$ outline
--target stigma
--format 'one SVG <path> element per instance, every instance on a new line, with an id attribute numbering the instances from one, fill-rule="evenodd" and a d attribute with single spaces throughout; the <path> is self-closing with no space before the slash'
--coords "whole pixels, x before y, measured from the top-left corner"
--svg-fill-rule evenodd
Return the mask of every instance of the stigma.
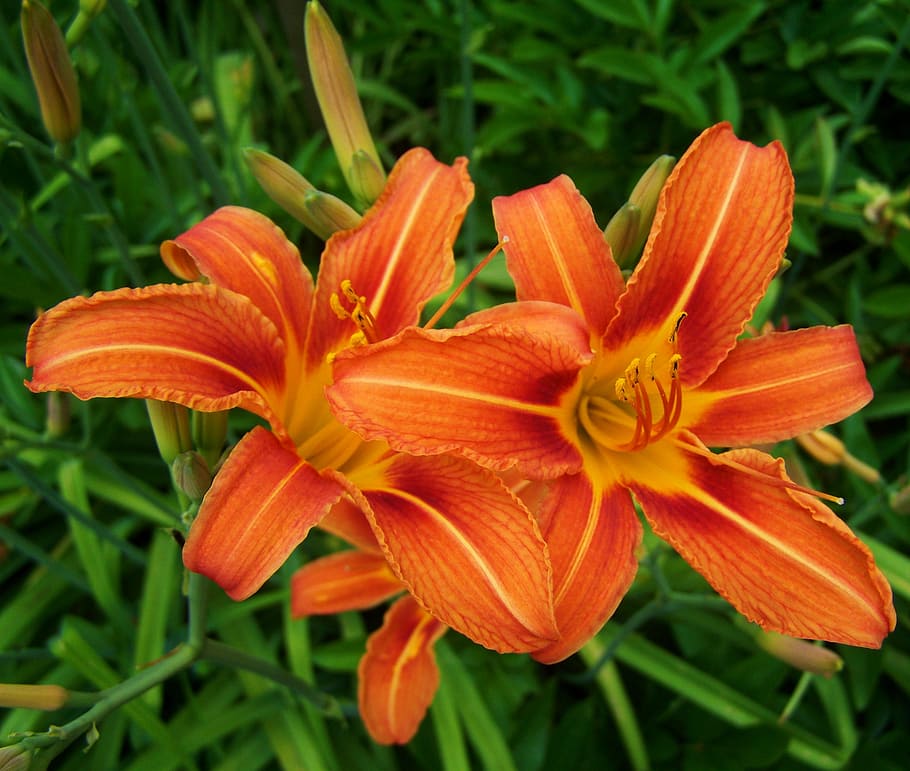
<path id="1" fill-rule="evenodd" d="M 376 327 L 376 320 L 367 307 L 367 298 L 355 291 L 349 279 L 343 279 L 340 284 L 341 293 L 351 308 L 346 308 L 338 293 L 332 293 L 330 300 L 331 307 L 338 317 L 343 320 L 350 319 L 356 326 L 358 331 L 351 338 L 351 345 L 377 342 L 379 337 Z"/>

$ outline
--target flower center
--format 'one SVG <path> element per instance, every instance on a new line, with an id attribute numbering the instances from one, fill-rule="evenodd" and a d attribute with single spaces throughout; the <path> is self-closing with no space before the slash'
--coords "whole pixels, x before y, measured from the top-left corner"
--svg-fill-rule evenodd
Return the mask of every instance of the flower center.
<path id="1" fill-rule="evenodd" d="M 340 287 L 342 294 L 351 307 L 349 311 L 343 304 L 341 299 L 337 293 L 333 293 L 330 298 L 330 304 L 333 310 L 340 319 L 351 319 L 359 330 L 351 338 L 351 345 L 377 342 L 379 338 L 375 327 L 376 322 L 374 317 L 367 307 L 367 297 L 357 294 L 348 278 L 341 281 Z"/>
<path id="2" fill-rule="evenodd" d="M 671 345 L 669 353 L 652 352 L 643 357 L 634 357 L 613 382 L 612 393 L 594 385 L 581 398 L 578 413 L 580 424 L 595 443 L 606 449 L 622 452 L 635 452 L 662 438 L 677 425 L 682 411 L 682 389 L 679 378 L 682 357 L 678 350 L 678 332 L 686 313 L 681 313 L 666 341 Z"/>

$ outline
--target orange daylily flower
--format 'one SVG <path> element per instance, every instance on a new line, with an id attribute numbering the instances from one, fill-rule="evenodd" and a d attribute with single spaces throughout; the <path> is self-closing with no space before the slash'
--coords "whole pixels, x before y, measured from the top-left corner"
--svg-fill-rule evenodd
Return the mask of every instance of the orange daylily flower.
<path id="1" fill-rule="evenodd" d="M 315 287 L 296 250 L 273 223 L 253 210 L 224 207 L 163 247 L 162 256 L 172 272 L 192 283 L 120 290 L 70 299 L 41 316 L 30 331 L 26 362 L 33 367 L 32 391 L 64 390 L 83 398 L 105 396 L 140 397 L 175 402 L 199 411 L 217 411 L 239 406 L 268 421 L 271 431 L 258 426 L 242 438 L 221 468 L 190 529 L 183 555 L 186 567 L 214 579 L 237 601 L 255 593 L 330 509 L 352 501 L 362 510 L 396 577 L 435 617 L 484 645 L 502 651 L 530 650 L 555 637 L 549 562 L 536 520 L 494 473 L 458 457 L 418 458 L 391 452 L 385 442 L 364 442 L 333 418 L 322 391 L 331 378 L 331 357 L 353 344 L 385 338 L 416 322 L 426 300 L 449 285 L 454 271 L 452 245 L 473 191 L 464 158 L 447 167 L 419 148 L 404 154 L 392 172 L 384 192 L 356 228 L 338 233 L 328 240 Z"/>
<path id="2" fill-rule="evenodd" d="M 529 479 L 553 479 L 539 519 L 553 565 L 556 618 L 562 638 L 533 654 L 543 662 L 559 661 L 579 648 L 611 614 L 634 577 L 641 529 L 629 492 L 636 498 L 651 526 L 747 618 L 779 633 L 877 648 L 896 622 L 889 587 L 868 550 L 826 506 L 786 477 L 781 461 L 749 448 L 714 454 L 707 447 L 738 447 L 779 441 L 839 420 L 861 408 L 872 395 L 850 326 L 822 327 L 738 339 L 780 263 L 792 223 L 793 180 L 785 152 L 777 142 L 762 149 L 738 139 L 726 123 L 704 131 L 681 160 L 662 191 L 655 221 L 641 261 L 626 286 L 587 204 L 567 177 L 494 201 L 494 212 L 519 302 L 480 312 L 449 332 L 410 329 L 375 346 L 338 355 L 328 397 L 340 419 L 366 438 L 385 438 L 395 449 L 415 453 L 458 452 L 494 470 L 514 467 Z"/>
<path id="3" fill-rule="evenodd" d="M 368 731 L 374 740 L 383 744 L 405 744 L 413 738 L 431 703 L 438 687 L 440 675 L 433 650 L 434 643 L 447 631 L 447 627 L 420 607 L 411 595 L 407 595 L 396 600 L 386 613 L 382 627 L 369 636 L 365 653 L 358 666 L 358 699 L 360 714 Z M 345 521 L 334 515 L 331 530 L 359 546 L 312 561 L 295 572 L 291 584 L 291 611 L 295 618 L 369 608 L 404 591 L 405 587 L 392 572 L 375 539 L 371 543 L 352 531 L 353 516 L 361 515 L 348 511 Z"/>

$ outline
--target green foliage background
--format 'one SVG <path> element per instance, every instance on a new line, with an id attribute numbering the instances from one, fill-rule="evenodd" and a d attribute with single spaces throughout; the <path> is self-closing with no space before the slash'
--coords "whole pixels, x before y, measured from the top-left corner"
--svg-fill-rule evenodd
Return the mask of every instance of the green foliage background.
<path id="1" fill-rule="evenodd" d="M 758 649 L 747 626 L 668 548 L 649 538 L 639 579 L 596 643 L 610 661 L 591 671 L 598 650 L 546 669 L 526 657 L 496 656 L 451 633 L 439 648 L 443 686 L 417 738 L 404 749 L 373 746 L 356 717 L 356 667 L 367 633 L 381 622 L 381 611 L 293 623 L 287 616 L 287 580 L 294 566 L 335 546 L 327 536 L 311 536 L 286 568 L 251 600 L 239 605 L 213 596 L 209 633 L 275 661 L 339 699 L 347 720 L 328 718 L 289 690 L 259 677 L 201 663 L 100 722 L 100 740 L 84 755 L 80 740 L 54 763 L 59 769 L 456 769 L 841 767 L 902 769 L 910 730 L 910 504 L 898 495 L 909 484 L 910 246 L 907 215 L 910 179 L 910 8 L 905 0 L 675 0 L 424 0 L 326 0 L 325 5 L 347 44 L 371 126 L 388 165 L 409 146 L 424 145 L 445 161 L 467 153 L 478 192 L 459 247 L 465 266 L 495 243 L 489 199 L 568 173 L 585 193 L 603 226 L 657 154 L 680 155 L 704 126 L 726 119 L 751 142 L 783 141 L 797 178 L 796 222 L 788 256 L 791 264 L 762 313 L 776 325 L 853 324 L 877 395 L 867 408 L 835 429 L 852 453 L 881 471 L 883 482 L 872 485 L 838 467 L 821 466 L 788 443 L 776 451 L 803 465 L 813 486 L 847 498 L 839 513 L 864 536 L 894 586 L 899 622 L 880 653 L 838 647 L 847 666 L 831 680 L 801 675 Z M 264 196 L 243 166 L 240 150 L 255 145 L 289 161 L 321 189 L 346 195 L 309 86 L 303 47 L 303 0 L 167 2 L 110 0 L 72 52 L 80 78 L 85 126 L 70 156 L 56 152 L 42 128 L 13 3 L 4 5 L 0 43 L 0 545 L 0 682 L 54 682 L 84 692 L 111 687 L 185 637 L 179 548 L 168 532 L 180 515 L 140 402 L 71 402 L 72 422 L 62 437 L 46 432 L 48 401 L 24 390 L 23 345 L 35 312 L 74 294 L 168 280 L 156 247 L 226 202 L 253 206 L 279 221 L 314 268 L 322 245 Z M 0 716 L 0 736 L 64 723 L 75 714 L 11 710 Z M 477 282 L 467 301 L 475 308 L 509 297 L 504 272 L 494 264 Z M 76 0 L 55 0 L 50 7 L 65 30 L 77 10 Z"/>

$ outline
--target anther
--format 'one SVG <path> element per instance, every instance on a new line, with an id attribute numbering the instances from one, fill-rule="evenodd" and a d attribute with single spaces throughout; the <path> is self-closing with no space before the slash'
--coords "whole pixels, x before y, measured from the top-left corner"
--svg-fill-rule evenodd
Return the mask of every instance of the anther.
<path id="1" fill-rule="evenodd" d="M 667 341 L 671 343 L 676 343 L 680 327 L 683 321 L 687 316 L 687 312 L 683 311 L 677 319 L 675 323 L 674 328 L 669 337 Z"/>
<path id="2" fill-rule="evenodd" d="M 682 356 L 677 349 L 679 328 L 687 313 L 682 313 L 677 319 L 668 339 L 673 346 L 673 351 L 660 368 L 661 375 L 656 370 L 657 352 L 646 355 L 643 366 L 640 358 L 633 358 L 624 371 L 622 377 L 617 378 L 614 384 L 616 399 L 631 407 L 635 421 L 632 437 L 620 448 L 629 451 L 636 451 L 661 438 L 674 428 L 680 419 L 682 408 L 682 386 L 679 379 Z"/>
<path id="3" fill-rule="evenodd" d="M 333 292 L 329 299 L 330 306 L 339 318 L 352 320 L 358 328 L 358 332 L 351 338 L 351 344 L 356 345 L 365 342 L 376 342 L 378 337 L 375 327 L 377 322 L 367 307 L 367 298 L 355 291 L 349 279 L 343 279 L 340 284 L 341 292 L 352 307 L 349 311 L 343 304 L 338 294 Z"/>

